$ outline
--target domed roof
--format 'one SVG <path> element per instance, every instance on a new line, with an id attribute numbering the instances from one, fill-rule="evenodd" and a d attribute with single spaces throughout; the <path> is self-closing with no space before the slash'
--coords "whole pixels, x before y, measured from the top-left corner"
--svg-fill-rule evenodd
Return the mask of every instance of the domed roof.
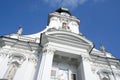
<path id="1" fill-rule="evenodd" d="M 72 14 L 70 12 L 67 8 L 61 7 L 55 11 L 59 13 L 60 13 L 64 12 L 69 14 L 70 15 Z"/>

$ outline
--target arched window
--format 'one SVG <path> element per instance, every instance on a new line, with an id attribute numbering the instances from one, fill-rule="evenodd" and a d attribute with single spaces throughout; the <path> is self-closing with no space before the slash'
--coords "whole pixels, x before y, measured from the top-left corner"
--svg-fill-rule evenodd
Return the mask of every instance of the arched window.
<path id="1" fill-rule="evenodd" d="M 9 66 L 4 77 L 4 78 L 9 80 L 13 80 L 14 76 L 15 76 L 16 72 L 19 67 L 23 62 L 24 60 L 25 62 L 25 58 L 24 55 L 17 54 L 13 54 L 8 58 L 10 59 L 8 63 L 8 67 Z"/>
<path id="2" fill-rule="evenodd" d="M 111 80 L 111 72 L 106 70 L 101 70 L 103 71 L 99 71 L 98 73 L 100 80 Z"/>

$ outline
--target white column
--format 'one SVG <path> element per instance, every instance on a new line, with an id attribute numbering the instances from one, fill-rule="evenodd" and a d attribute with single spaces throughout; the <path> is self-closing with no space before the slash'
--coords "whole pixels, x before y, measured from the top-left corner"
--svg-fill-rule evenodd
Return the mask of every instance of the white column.
<path id="1" fill-rule="evenodd" d="M 41 61 L 38 74 L 37 79 L 38 80 L 50 80 L 50 76 L 51 72 L 52 64 L 54 53 L 55 50 L 49 47 L 45 47 L 43 50 L 42 57 L 41 56 Z"/>
<path id="2" fill-rule="evenodd" d="M 81 76 L 82 80 L 97 80 L 97 79 L 93 73 L 91 68 L 90 59 L 87 57 L 82 57 L 79 67 L 80 67 Z"/>

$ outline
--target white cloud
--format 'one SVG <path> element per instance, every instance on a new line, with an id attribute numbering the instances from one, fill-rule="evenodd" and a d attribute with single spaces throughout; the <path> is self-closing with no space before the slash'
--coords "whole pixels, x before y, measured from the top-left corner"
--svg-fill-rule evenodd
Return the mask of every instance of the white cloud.
<path id="1" fill-rule="evenodd" d="M 102 2 L 105 0 L 44 0 L 44 1 L 52 6 L 61 6 L 74 8 L 80 5 L 82 5 L 86 3 L 87 1 L 92 2 L 90 1 L 95 2 L 103 1 Z"/>
<path id="2" fill-rule="evenodd" d="M 76 7 L 80 4 L 82 4 L 87 0 L 43 0 L 53 6 L 59 6 L 72 7 Z"/>
<path id="3" fill-rule="evenodd" d="M 103 2 L 108 0 L 91 0 L 94 2 Z"/>

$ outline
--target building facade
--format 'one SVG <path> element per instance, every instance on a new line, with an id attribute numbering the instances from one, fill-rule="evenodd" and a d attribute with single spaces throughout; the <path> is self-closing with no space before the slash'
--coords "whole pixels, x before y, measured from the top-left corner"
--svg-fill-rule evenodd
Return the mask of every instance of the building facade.
<path id="1" fill-rule="evenodd" d="M 71 15 L 70 11 L 66 8 L 62 8 L 64 7 L 58 9 L 54 12 L 49 14 L 48 20 L 48 24 L 44 30 L 40 32 L 34 34 L 26 35 L 22 35 L 22 28 L 18 29 L 17 33 L 10 34 L 6 35 L 0 37 L 0 80 L 120 80 L 120 60 L 118 59 L 117 59 L 105 50 L 104 46 L 101 46 L 101 50 L 97 50 L 94 46 L 93 42 L 92 42 L 86 38 L 79 32 L 79 28 L 80 20 L 76 18 L 77 17 Z"/>

